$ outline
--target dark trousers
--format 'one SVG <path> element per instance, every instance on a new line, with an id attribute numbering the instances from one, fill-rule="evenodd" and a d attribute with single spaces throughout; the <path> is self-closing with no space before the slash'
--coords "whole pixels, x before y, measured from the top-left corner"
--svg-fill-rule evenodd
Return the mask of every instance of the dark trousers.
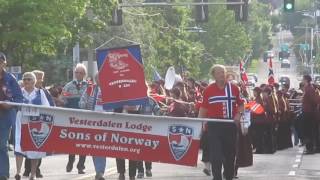
<path id="1" fill-rule="evenodd" d="M 86 156 L 79 155 L 79 160 L 77 165 L 77 169 L 80 170 L 81 170 L 85 169 L 85 165 L 84 165 L 86 158 Z M 75 161 L 75 155 L 69 155 L 68 165 L 69 164 L 73 164 Z"/>
<path id="2" fill-rule="evenodd" d="M 232 180 L 234 175 L 235 163 L 236 150 L 237 130 L 237 126 L 233 123 L 208 123 L 208 135 L 210 152 L 210 156 L 212 167 L 212 173 L 215 180 L 222 180 L 222 173 L 221 175 L 222 164 L 224 168 L 224 173 L 226 180 Z"/>
<path id="3" fill-rule="evenodd" d="M 204 131 L 201 136 L 200 143 L 200 144 L 202 151 L 202 162 L 207 163 L 205 162 L 210 162 L 210 157 L 209 150 L 210 152 L 209 146 L 208 131 Z"/>
<path id="4" fill-rule="evenodd" d="M 129 160 L 129 177 L 134 177 L 136 176 L 137 166 L 137 161 Z M 118 173 L 123 174 L 125 173 L 125 159 L 117 159 L 119 158 L 116 159 L 117 169 Z"/>
<path id="5" fill-rule="evenodd" d="M 137 164 L 138 173 L 144 173 L 144 169 L 143 162 L 145 161 L 138 161 Z M 145 169 L 147 170 L 151 170 L 152 168 L 152 162 L 146 162 L 144 163 L 145 165 Z"/>
<path id="6" fill-rule="evenodd" d="M 30 174 L 31 170 L 31 160 L 27 158 L 26 157 L 24 165 L 25 169 L 25 174 Z M 40 174 L 41 170 L 40 172 L 40 167 L 42 160 L 43 159 L 39 159 L 38 164 L 36 171 L 36 174 Z"/>
<path id="7" fill-rule="evenodd" d="M 303 140 L 306 144 L 306 147 L 307 151 L 312 152 L 314 151 L 315 145 L 317 138 L 317 134 L 318 134 L 317 130 L 318 124 L 314 115 L 314 113 L 312 113 L 304 112 L 303 115 L 303 134 Z"/>

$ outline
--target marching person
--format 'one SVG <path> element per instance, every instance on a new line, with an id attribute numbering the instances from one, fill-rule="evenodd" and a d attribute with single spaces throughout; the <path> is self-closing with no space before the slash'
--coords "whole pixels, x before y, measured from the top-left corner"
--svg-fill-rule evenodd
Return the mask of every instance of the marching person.
<path id="1" fill-rule="evenodd" d="M 227 81 L 226 76 L 226 68 L 222 65 L 214 65 L 211 69 L 211 74 L 216 81 L 210 85 L 204 90 L 203 97 L 203 102 L 200 109 L 198 118 L 205 118 L 228 119 L 231 121 L 227 123 L 212 122 L 208 122 L 208 135 L 211 159 L 212 169 L 212 173 L 215 180 L 222 180 L 222 173 L 221 175 L 222 163 L 224 166 L 224 175 L 227 180 L 232 180 L 234 175 L 234 167 L 235 163 L 236 147 L 237 133 L 240 122 L 240 117 L 244 110 L 243 101 L 240 96 L 239 88 Z"/>
<path id="2" fill-rule="evenodd" d="M 139 110 L 139 106 L 129 106 L 127 105 L 122 108 L 118 108 L 114 109 L 114 112 L 119 113 L 137 114 L 140 114 Z M 125 159 L 117 158 L 116 157 L 117 170 L 119 174 L 119 180 L 125 180 L 125 170 L 126 172 L 125 163 Z M 135 180 L 135 179 L 137 172 L 137 161 L 133 160 L 129 160 L 129 180 Z"/>
<path id="3" fill-rule="evenodd" d="M 101 93 L 98 75 L 98 73 L 95 77 L 96 84 L 90 84 L 88 85 L 86 90 L 81 97 L 79 103 L 79 107 L 82 109 L 92 110 L 94 111 L 103 112 L 103 105 L 101 99 Z M 92 157 L 96 173 L 95 178 L 95 180 L 104 180 L 105 178 L 103 177 L 105 172 L 106 166 L 106 157 L 102 157 L 94 156 Z"/>
<path id="4" fill-rule="evenodd" d="M 35 87 L 39 89 L 43 90 L 50 105 L 51 106 L 55 106 L 54 102 L 51 95 L 50 94 L 48 90 L 43 87 L 44 77 L 45 73 L 43 71 L 37 70 L 33 70 L 35 71 L 31 71 L 35 74 L 36 78 L 36 82 Z M 25 170 L 23 174 L 23 176 L 28 177 L 31 171 L 31 160 L 27 158 L 25 160 Z M 41 161 L 43 160 L 39 159 L 39 163 L 37 167 L 36 174 L 36 178 L 41 178 L 44 176 L 41 173 L 40 169 Z"/>
<path id="5" fill-rule="evenodd" d="M 5 180 L 9 179 L 9 160 L 7 142 L 8 142 L 10 130 L 16 118 L 16 109 L 12 106 L 5 104 L 0 104 L 0 164 L 1 162 L 0 169 L 0 180 Z M 23 97 L 21 90 L 18 83 L 13 75 L 7 72 L 6 72 L 5 68 L 7 63 L 5 54 L 0 51 L 0 101 L 7 101 L 11 102 L 22 103 Z"/>
<path id="6" fill-rule="evenodd" d="M 316 114 L 317 101 L 316 92 L 314 88 L 311 83 L 312 79 L 310 75 L 304 75 L 303 77 L 304 89 L 304 93 L 302 101 L 303 121 L 304 143 L 306 143 L 306 154 L 310 154 L 314 153 L 314 144 L 316 139 L 315 135 L 316 135 Z"/>
<path id="7" fill-rule="evenodd" d="M 16 180 L 20 180 L 21 178 L 20 171 L 21 173 L 21 168 L 23 161 L 23 157 L 30 159 L 31 167 L 30 175 L 29 179 L 32 180 L 36 179 L 36 171 L 39 163 L 39 159 L 46 156 L 46 152 L 38 152 L 30 151 L 22 152 L 21 149 L 20 145 L 21 135 L 21 115 L 20 117 L 18 116 L 16 121 L 15 134 L 15 145 L 16 165 L 17 171 L 15 177 Z M 27 104 L 41 105 L 46 106 L 50 106 L 50 105 L 46 96 L 43 90 L 35 87 L 36 81 L 36 76 L 31 72 L 25 72 L 22 77 L 24 85 L 22 89 L 22 93 L 24 98 L 23 102 Z"/>
<path id="8" fill-rule="evenodd" d="M 65 107 L 79 109 L 79 104 L 80 98 L 85 91 L 87 87 L 87 83 L 85 80 L 85 76 L 86 78 L 87 71 L 86 67 L 82 64 L 77 64 L 74 70 L 75 76 L 76 79 L 66 84 L 63 89 L 63 96 L 65 100 Z M 78 174 L 85 174 L 84 169 L 85 169 L 85 165 L 84 165 L 86 157 L 81 155 L 79 157 L 78 165 L 77 163 Z M 66 169 L 67 172 L 71 172 L 73 168 L 73 166 L 75 159 L 75 155 L 71 154 L 70 153 Z"/>
<path id="9" fill-rule="evenodd" d="M 148 100 L 146 104 L 141 106 L 139 110 L 141 114 L 146 115 L 153 115 L 158 116 L 161 114 L 160 107 L 155 99 L 150 96 L 151 91 L 151 87 L 149 85 L 148 87 Z M 142 161 L 138 161 L 137 164 L 137 169 L 138 171 L 137 178 L 140 179 L 144 177 L 144 172 L 146 175 L 146 177 L 152 177 L 152 162 Z M 145 169 L 144 167 L 145 164 Z"/>

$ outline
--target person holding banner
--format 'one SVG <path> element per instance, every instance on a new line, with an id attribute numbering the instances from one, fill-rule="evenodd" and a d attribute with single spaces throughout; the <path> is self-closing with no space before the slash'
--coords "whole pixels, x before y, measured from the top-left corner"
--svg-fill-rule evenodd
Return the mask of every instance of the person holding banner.
<path id="1" fill-rule="evenodd" d="M 148 99 L 147 103 L 139 108 L 140 113 L 144 115 L 154 115 L 158 116 L 161 114 L 161 110 L 160 107 L 155 99 L 148 95 Z M 152 170 L 151 172 L 152 166 L 152 162 L 148 162 L 138 161 L 137 163 L 137 167 L 138 173 L 137 178 L 140 179 L 144 177 L 144 171 L 147 177 L 152 177 Z M 148 94 L 151 94 L 150 93 L 151 89 L 148 85 Z M 144 164 L 145 166 L 145 171 L 144 168 Z"/>
<path id="2" fill-rule="evenodd" d="M 92 110 L 94 111 L 103 112 L 103 105 L 101 101 L 101 90 L 99 86 L 99 82 L 98 73 L 95 77 L 96 84 L 90 84 L 88 85 L 86 90 L 81 97 L 79 103 L 79 107 L 82 109 Z M 105 178 L 103 177 L 105 172 L 106 166 L 106 157 L 102 157 L 94 156 L 92 157 L 96 173 L 95 180 L 104 180 Z"/>
<path id="3" fill-rule="evenodd" d="M 30 159 L 31 163 L 31 172 L 29 179 L 32 180 L 36 178 L 36 171 L 39 163 L 39 159 L 46 156 L 46 153 L 44 152 L 25 151 L 25 152 L 22 151 L 20 146 L 21 138 L 21 121 L 22 115 L 20 112 L 17 117 L 15 131 L 15 146 L 16 164 L 17 170 L 15 178 L 16 180 L 20 180 L 21 178 L 20 173 L 23 160 L 23 157 Z M 39 89 L 35 87 L 36 81 L 36 77 L 34 73 L 30 72 L 25 72 L 22 77 L 24 85 L 22 89 L 22 93 L 24 98 L 23 102 L 27 104 L 50 106 L 49 102 L 43 90 Z M 49 131 L 49 127 L 43 126 L 41 126 L 40 130 L 35 128 L 30 130 L 40 135 L 41 133 L 45 133 L 45 131 Z"/>
<path id="4" fill-rule="evenodd" d="M 37 70 L 33 70 L 35 71 L 31 71 L 35 74 L 36 78 L 36 82 L 35 87 L 42 90 L 45 94 L 47 98 L 50 105 L 51 106 L 55 106 L 54 102 L 51 95 L 48 90 L 43 87 L 44 77 L 45 73 L 43 71 Z M 31 171 L 31 160 L 27 158 L 25 160 L 25 170 L 23 174 L 23 176 L 28 177 Z M 38 178 L 42 178 L 44 176 L 41 173 L 40 169 L 41 161 L 43 160 L 39 159 L 39 163 L 37 167 L 36 173 L 36 177 Z"/>
<path id="5" fill-rule="evenodd" d="M 210 85 L 204 90 L 203 97 L 203 102 L 200 109 L 198 118 L 230 119 L 230 122 L 213 122 L 208 122 L 208 134 L 210 154 L 211 158 L 210 158 L 212 166 L 212 173 L 214 177 L 214 180 L 222 180 L 222 173 L 221 175 L 222 163 L 224 166 L 224 173 L 226 180 L 232 180 L 234 175 L 236 148 L 237 132 L 239 127 L 241 114 L 243 113 L 244 109 L 243 101 L 240 96 L 240 92 L 238 87 L 234 85 L 227 81 L 226 74 L 226 70 L 225 66 L 221 65 L 214 65 L 211 69 L 211 74 L 216 81 Z"/>
<path id="6" fill-rule="evenodd" d="M 1 161 L 0 170 L 0 180 L 7 180 L 9 177 L 9 162 L 7 142 L 8 142 L 10 130 L 16 118 L 16 109 L 13 107 L 4 103 L 0 104 L 0 163 Z M 5 54 L 0 51 L 0 101 L 6 101 L 20 103 L 22 102 L 23 98 L 21 90 L 14 76 L 6 71 L 5 68 L 7 63 Z"/>
<path id="7" fill-rule="evenodd" d="M 79 104 L 80 98 L 85 91 L 88 83 L 85 81 L 85 77 L 87 73 L 86 67 L 82 64 L 77 64 L 74 70 L 75 76 L 76 79 L 66 84 L 63 89 L 63 95 L 65 102 L 65 107 L 79 109 Z M 78 170 L 78 174 L 84 174 L 85 165 L 84 165 L 86 157 L 87 156 L 79 156 L 79 161 L 77 165 Z M 71 172 L 73 168 L 73 166 L 75 159 L 75 155 L 69 155 L 69 159 L 67 164 L 66 169 L 67 172 Z"/>

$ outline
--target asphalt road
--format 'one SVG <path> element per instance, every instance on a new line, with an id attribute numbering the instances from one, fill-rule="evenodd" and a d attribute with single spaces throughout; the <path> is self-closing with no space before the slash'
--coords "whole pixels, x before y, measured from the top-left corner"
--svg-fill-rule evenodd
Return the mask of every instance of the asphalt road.
<path id="1" fill-rule="evenodd" d="M 251 167 L 239 169 L 239 180 L 313 180 L 320 179 L 320 154 L 310 155 L 303 155 L 303 148 L 299 147 L 295 147 L 285 150 L 276 152 L 275 154 L 267 155 L 254 155 L 254 165 Z M 93 166 L 91 157 L 88 157 L 86 163 L 86 175 L 78 175 L 75 168 L 71 173 L 66 173 L 65 168 L 68 156 L 64 155 L 57 155 L 44 158 L 41 167 L 42 172 L 44 176 L 43 180 L 93 180 L 95 173 Z M 202 173 L 203 165 L 199 158 L 198 167 L 189 167 L 165 164 L 153 163 L 153 177 L 144 179 L 165 180 L 209 180 L 213 178 L 206 176 Z M 106 179 L 116 180 L 118 176 L 117 171 L 116 173 L 115 159 L 107 159 Z M 10 161 L 11 163 L 11 167 L 10 171 L 12 176 L 15 174 L 15 166 L 13 154 L 11 153 Z"/>
<path id="2" fill-rule="evenodd" d="M 291 53 L 291 57 L 290 55 L 289 60 L 291 63 L 291 67 L 289 68 L 281 68 L 281 62 L 279 61 L 278 54 L 280 48 L 279 47 L 279 38 L 280 40 L 280 37 L 282 42 L 289 43 L 289 47 L 292 40 L 292 36 L 290 32 L 288 31 L 283 31 L 282 33 L 278 33 L 277 35 L 272 38 L 274 47 L 273 50 L 275 54 L 275 56 L 273 59 L 273 65 L 274 77 L 277 83 L 278 81 L 279 83 L 279 78 L 284 75 L 289 77 L 290 79 L 291 84 L 291 88 L 298 88 L 301 76 L 298 69 L 299 68 L 298 63 L 295 56 L 294 56 L 292 51 Z M 258 73 L 258 83 L 255 85 L 259 85 L 263 83 L 267 83 L 268 81 L 269 66 L 267 62 L 263 62 L 261 58 L 258 65 L 257 75 Z"/>

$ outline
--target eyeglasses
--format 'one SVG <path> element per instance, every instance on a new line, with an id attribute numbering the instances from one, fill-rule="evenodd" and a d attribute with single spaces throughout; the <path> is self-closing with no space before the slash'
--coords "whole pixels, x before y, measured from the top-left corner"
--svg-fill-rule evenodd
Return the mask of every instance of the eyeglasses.
<path id="1" fill-rule="evenodd" d="M 32 81 L 34 79 L 30 78 L 24 78 L 23 81 Z"/>
<path id="2" fill-rule="evenodd" d="M 84 74 L 84 72 L 77 72 L 76 70 L 75 74 Z"/>

